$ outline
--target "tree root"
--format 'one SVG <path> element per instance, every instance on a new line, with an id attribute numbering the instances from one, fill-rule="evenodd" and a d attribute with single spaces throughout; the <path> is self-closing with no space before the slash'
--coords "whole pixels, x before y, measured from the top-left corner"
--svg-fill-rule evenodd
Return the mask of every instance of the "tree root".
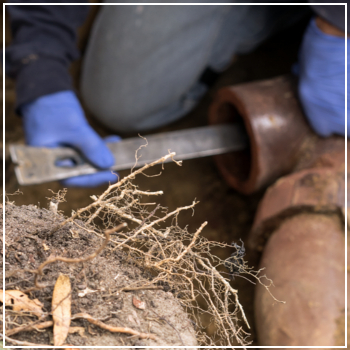
<path id="1" fill-rule="evenodd" d="M 38 330 L 48 328 L 52 326 L 53 326 L 53 321 L 46 321 L 44 322 L 35 322 L 25 325 L 20 326 L 6 331 L 6 335 L 9 336 L 25 331 Z"/>
<path id="2" fill-rule="evenodd" d="M 90 323 L 95 325 L 103 329 L 110 331 L 110 332 L 121 333 L 131 334 L 132 335 L 137 336 L 142 339 L 151 339 L 156 340 L 157 336 L 153 334 L 139 332 L 130 328 L 126 327 L 119 327 L 108 325 L 93 317 L 86 313 L 79 313 L 74 315 L 73 315 L 71 319 L 76 319 L 80 318 L 85 319 Z"/>
<path id="3" fill-rule="evenodd" d="M 71 319 L 86 319 L 88 322 L 108 331 L 115 333 L 124 333 L 133 335 L 137 336 L 141 339 L 151 339 L 156 340 L 157 338 L 155 334 L 142 333 L 127 327 L 117 327 L 105 324 L 99 320 L 94 318 L 86 313 L 79 313 L 72 316 Z M 43 329 L 53 326 L 53 321 L 46 321 L 41 323 L 35 322 L 29 324 L 20 326 L 7 331 L 6 330 L 6 335 L 9 336 L 25 331 L 29 331 Z"/>
<path id="4" fill-rule="evenodd" d="M 48 346 L 45 344 L 37 344 L 29 342 L 16 340 L 8 337 L 9 336 L 3 336 L 4 339 L 9 342 L 13 344 L 18 345 L 28 346 L 35 347 L 35 348 L 39 347 Z"/>

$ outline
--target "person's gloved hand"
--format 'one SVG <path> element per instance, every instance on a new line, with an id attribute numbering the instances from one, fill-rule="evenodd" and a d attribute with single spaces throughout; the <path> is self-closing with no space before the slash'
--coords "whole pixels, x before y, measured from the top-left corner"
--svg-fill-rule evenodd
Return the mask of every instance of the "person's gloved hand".
<path id="1" fill-rule="evenodd" d="M 312 127 L 316 133 L 322 136 L 328 136 L 332 134 L 336 134 L 345 135 L 345 38 L 326 34 L 319 29 L 314 19 L 312 19 L 305 33 L 299 55 L 299 60 L 297 69 L 299 76 L 299 96 L 307 117 Z M 348 136 L 349 134 L 349 125 L 348 127 Z"/>
<path id="2" fill-rule="evenodd" d="M 61 184 L 66 187 L 93 187 L 101 185 L 107 183 L 113 183 L 117 182 L 118 178 L 118 173 L 114 172 L 113 173 L 109 170 L 107 171 L 101 171 L 97 173 L 93 174 L 84 175 L 73 177 L 63 180 L 61 180 Z M 112 135 L 104 138 L 104 142 L 108 143 L 109 142 L 117 142 L 122 139 L 116 135 Z M 59 165 L 64 166 L 74 166 L 73 162 L 66 164 L 62 163 Z"/>
<path id="3" fill-rule="evenodd" d="M 85 117 L 84 112 L 74 92 L 69 90 L 55 93 L 43 96 L 21 107 L 21 113 L 23 117 L 23 122 L 26 141 L 28 145 L 42 147 L 47 147 L 68 146 L 73 147 L 81 152 L 85 158 L 98 168 L 107 169 L 111 167 L 115 161 L 112 154 L 106 145 L 104 140 L 96 133 L 88 123 Z M 108 170 L 94 174 L 79 176 L 61 181 L 64 186 L 91 187 L 97 186 L 105 183 L 117 181 L 117 176 Z M 109 139 L 105 141 L 117 141 L 117 137 L 113 137 L 113 140 Z M 71 164 L 61 164 L 67 166 Z"/>

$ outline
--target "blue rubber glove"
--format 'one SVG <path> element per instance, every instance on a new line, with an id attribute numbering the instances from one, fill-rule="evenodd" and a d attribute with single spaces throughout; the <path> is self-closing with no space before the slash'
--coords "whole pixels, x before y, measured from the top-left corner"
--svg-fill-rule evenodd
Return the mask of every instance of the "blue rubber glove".
<path id="1" fill-rule="evenodd" d="M 113 173 L 109 170 L 110 171 L 102 171 L 98 173 L 78 176 L 69 178 L 61 181 L 62 185 L 65 187 L 93 187 L 101 185 L 107 183 L 114 183 L 118 181 L 118 173 L 114 172 Z M 118 142 L 122 138 L 116 135 L 112 135 L 104 138 L 104 142 L 108 143 L 109 142 Z M 68 163 L 60 165 L 69 166 L 74 166 L 73 162 L 70 164 Z"/>
<path id="2" fill-rule="evenodd" d="M 299 55 L 299 60 L 297 69 L 299 76 L 299 96 L 307 117 L 312 127 L 316 133 L 322 136 L 328 136 L 332 134 L 336 134 L 345 135 L 345 39 L 323 33 L 317 26 L 314 19 L 312 19 L 305 33 Z M 348 135 L 350 134 L 348 124 Z"/>
<path id="3" fill-rule="evenodd" d="M 67 90 L 43 96 L 21 107 L 21 113 L 23 117 L 23 122 L 26 141 L 28 145 L 42 147 L 50 147 L 66 146 L 73 147 L 81 152 L 85 158 L 98 168 L 107 169 L 111 167 L 115 161 L 112 154 L 106 145 L 104 140 L 96 133 L 88 123 L 85 117 L 84 112 L 77 97 L 73 91 Z M 64 186 L 91 187 L 97 186 L 105 183 L 117 181 L 117 176 L 109 170 L 94 174 L 79 176 L 61 181 Z M 74 164 L 60 164 L 68 167 Z M 115 136 L 113 141 L 116 141 Z"/>

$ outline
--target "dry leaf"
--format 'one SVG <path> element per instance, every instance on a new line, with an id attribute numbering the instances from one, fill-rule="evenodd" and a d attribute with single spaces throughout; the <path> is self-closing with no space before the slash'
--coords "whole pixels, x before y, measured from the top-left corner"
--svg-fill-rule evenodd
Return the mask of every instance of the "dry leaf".
<path id="1" fill-rule="evenodd" d="M 43 249 L 46 251 L 50 249 L 44 242 L 43 245 Z"/>
<path id="2" fill-rule="evenodd" d="M 86 338 L 85 333 L 85 328 L 83 327 L 70 327 L 69 330 L 69 334 L 78 333 L 81 337 Z"/>
<path id="3" fill-rule="evenodd" d="M 68 334 L 70 326 L 71 318 L 71 286 L 69 277 L 65 275 L 60 275 L 57 280 L 54 288 L 52 300 L 52 315 L 54 323 L 53 331 L 54 335 L 54 346 L 59 346 L 63 344 Z"/>
<path id="4" fill-rule="evenodd" d="M 31 300 L 26 294 L 21 291 L 17 290 L 5 290 L 5 306 L 12 306 L 13 311 L 21 312 L 22 311 L 31 313 L 36 316 L 40 318 L 44 314 L 42 310 L 43 304 L 37 299 Z M 4 291 L 0 290 L 0 301 L 3 302 L 3 292 Z"/>
<path id="5" fill-rule="evenodd" d="M 145 302 L 138 299 L 134 296 L 133 297 L 132 301 L 134 306 L 139 309 L 145 309 L 146 307 L 146 306 Z"/>

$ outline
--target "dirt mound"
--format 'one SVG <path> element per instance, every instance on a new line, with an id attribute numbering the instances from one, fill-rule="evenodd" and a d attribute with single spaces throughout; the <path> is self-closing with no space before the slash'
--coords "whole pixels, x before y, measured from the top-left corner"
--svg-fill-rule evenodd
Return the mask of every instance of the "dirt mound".
<path id="1" fill-rule="evenodd" d="M 139 332 L 154 335 L 156 339 L 142 339 L 138 336 L 120 333 L 112 333 L 88 322 L 86 319 L 72 319 L 70 327 L 83 327 L 85 331 L 81 334 L 69 334 L 66 340 L 66 344 L 81 346 L 197 346 L 196 335 L 193 323 L 179 302 L 165 284 L 142 289 L 135 288 L 143 281 L 145 285 L 153 278 L 148 272 L 137 266 L 129 259 L 127 254 L 119 250 L 113 250 L 112 244 L 108 244 L 101 254 L 91 261 L 82 263 L 70 264 L 59 261 L 45 266 L 39 283 L 47 284 L 45 288 L 28 293 L 31 299 L 37 298 L 44 306 L 42 311 L 47 312 L 46 320 L 51 320 L 51 303 L 54 284 L 60 273 L 70 276 L 72 287 L 72 314 L 86 313 L 110 326 L 127 327 Z M 18 288 L 23 291 L 34 286 L 34 275 L 29 271 L 36 269 L 51 256 L 61 256 L 67 258 L 82 258 L 91 254 L 102 245 L 104 239 L 87 230 L 83 222 L 76 220 L 81 229 L 71 222 L 66 224 L 53 234 L 51 232 L 53 227 L 64 221 L 64 217 L 51 211 L 31 205 L 18 207 L 9 203 L 6 207 L 6 290 Z M 52 345 L 53 334 L 51 327 L 43 330 L 22 332 L 9 336 L 13 339 L 44 345 Z M 12 329 L 38 320 L 32 316 L 20 316 L 12 310 L 6 309 L 6 328 Z M 134 303 L 140 301 L 145 303 L 144 309 L 135 307 Z"/>
<path id="2" fill-rule="evenodd" d="M 30 297 L 44 303 L 45 321 L 51 322 L 51 303 L 59 306 L 59 310 L 52 308 L 54 315 L 59 312 L 59 323 L 64 324 L 64 330 L 57 342 L 57 325 L 54 317 L 55 345 L 60 346 L 65 341 L 79 345 L 184 345 L 218 345 L 223 346 L 250 345 L 249 335 L 243 327 L 249 324 L 238 296 L 238 290 L 231 285 L 232 279 L 240 275 L 254 283 L 262 283 L 260 272 L 250 268 L 244 260 L 244 246 L 207 240 L 201 233 L 209 222 L 203 222 L 194 232 L 185 226 L 179 224 L 179 216 L 186 211 L 194 212 L 197 201 L 171 211 L 153 200 L 165 192 L 142 190 L 133 182 L 137 175 L 150 177 L 148 169 L 173 158 L 176 153 L 170 153 L 162 158 L 132 172 L 109 187 L 99 196 L 92 195 L 90 204 L 75 211 L 65 218 L 57 213 L 57 205 L 65 201 L 66 189 L 58 191 L 50 200 L 50 211 L 32 206 L 17 208 L 12 204 L 7 204 L 7 246 L 6 257 L 8 266 L 6 289 L 18 289 L 22 292 L 31 292 Z M 9 305 L 13 309 L 7 311 L 6 327 L 8 336 L 25 337 L 23 327 L 34 329 L 33 321 L 18 310 L 16 305 Z M 45 323 L 47 327 L 34 339 L 42 344 L 52 344 L 52 335 L 45 330 L 53 325 Z M 58 291 L 62 298 L 52 297 L 53 286 L 60 275 L 68 283 Z M 90 335 L 87 339 L 81 334 L 66 338 L 71 320 L 71 326 Z M 224 250 L 235 248 L 231 256 L 223 260 L 213 251 Z M 110 332 L 128 333 L 132 338 L 124 335 L 114 336 Z M 213 328 L 212 336 L 205 332 L 209 326 Z M 66 299 L 72 297 L 72 311 Z M 14 345 L 29 345 L 25 344 L 12 339 Z"/>

